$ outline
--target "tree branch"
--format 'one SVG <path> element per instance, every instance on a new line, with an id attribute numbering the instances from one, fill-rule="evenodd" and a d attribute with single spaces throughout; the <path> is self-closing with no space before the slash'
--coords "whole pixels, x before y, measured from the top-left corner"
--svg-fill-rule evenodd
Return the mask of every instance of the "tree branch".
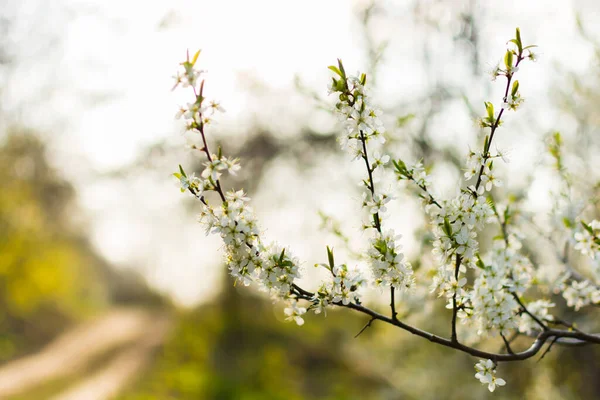
<path id="1" fill-rule="evenodd" d="M 457 350 L 473 356 L 493 360 L 497 362 L 506 362 L 526 360 L 538 354 L 545 343 L 550 339 L 556 338 L 556 344 L 562 344 L 589 343 L 600 344 L 600 334 L 590 334 L 573 331 L 552 329 L 548 329 L 540 333 L 528 349 L 514 354 L 502 354 L 483 351 L 451 340 L 420 329 L 407 324 L 399 320 L 395 320 L 377 312 L 360 304 L 352 303 L 345 305 L 340 302 L 333 303 L 333 305 L 344 308 L 348 308 L 370 316 L 373 320 L 379 320 L 409 332 L 439 345 Z M 310 300 L 314 297 L 314 294 L 301 288 L 293 283 L 293 289 L 298 296 L 303 299 Z"/>

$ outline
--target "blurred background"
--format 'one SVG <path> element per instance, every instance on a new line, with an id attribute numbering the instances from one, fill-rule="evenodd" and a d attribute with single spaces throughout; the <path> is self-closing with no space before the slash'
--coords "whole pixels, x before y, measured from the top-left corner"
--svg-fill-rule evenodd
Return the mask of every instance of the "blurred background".
<path id="1" fill-rule="evenodd" d="M 538 44 L 540 59 L 518 71 L 525 104 L 517 114 L 509 113 L 495 144 L 510 151 L 511 162 L 501 169 L 505 186 L 496 194 L 513 198 L 526 210 L 545 218 L 554 205 L 550 193 L 559 187 L 546 151 L 548 134 L 560 129 L 570 156 L 565 161 L 588 195 L 596 199 L 600 172 L 596 163 L 600 142 L 600 3 L 594 0 L 479 1 L 473 0 L 182 1 L 10 0 L 0 4 L 0 399 L 441 399 L 479 399 L 493 396 L 473 378 L 475 359 L 409 336 L 406 332 L 376 324 L 354 339 L 366 320 L 345 310 L 307 316 L 303 328 L 283 321 L 281 308 L 251 289 L 234 287 L 222 263 L 219 238 L 207 237 L 196 220 L 197 204 L 180 193 L 171 175 L 179 164 L 199 172 L 203 158 L 185 150 L 185 128 L 174 117 L 179 105 L 189 101 L 189 93 L 171 91 L 174 73 L 187 52 L 202 48 L 199 65 L 208 71 L 206 89 L 209 98 L 220 100 L 227 111 L 208 132 L 213 147 L 220 142 L 226 154 L 241 158 L 243 172 L 225 185 L 247 190 L 268 237 L 290 246 L 306 268 L 302 285 L 313 288 L 320 277 L 311 265 L 324 260 L 326 244 L 358 250 L 361 244 L 357 178 L 361 173 L 338 148 L 336 118 L 329 112 L 334 101 L 326 96 L 330 74 L 326 67 L 341 57 L 348 71 L 367 71 L 373 86 L 373 100 L 384 109 L 390 152 L 411 162 L 423 158 L 442 194 L 453 194 L 468 148 L 481 147 L 482 133 L 474 122 L 488 99 L 499 106 L 504 84 L 491 81 L 489 72 L 503 55 L 506 44 L 519 26 L 526 44 Z M 600 397 L 600 351 L 596 348 L 554 349 L 542 359 L 500 366 L 508 385 L 492 395 L 497 399 L 576 399 Z M 417 268 L 431 268 L 429 236 L 417 228 L 425 220 L 414 195 L 401 192 L 392 212 L 407 255 Z M 443 301 L 430 298 L 426 307 L 411 298 L 402 299 L 401 312 L 410 323 L 444 335 L 449 327 Z M 587 329 L 600 329 L 594 309 L 572 316 L 558 297 L 557 308 Z M 542 236 L 526 241 L 533 258 L 546 264 L 559 263 L 542 255 L 552 249 Z M 333 227 L 346 233 L 343 241 L 327 232 Z M 483 348 L 497 349 L 497 340 L 480 342 Z M 388 301 L 373 292 L 370 302 Z"/>

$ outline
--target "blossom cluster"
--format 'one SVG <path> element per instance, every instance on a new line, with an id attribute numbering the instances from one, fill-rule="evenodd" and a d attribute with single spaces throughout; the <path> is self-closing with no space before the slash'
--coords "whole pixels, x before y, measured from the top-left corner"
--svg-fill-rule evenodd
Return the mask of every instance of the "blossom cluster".
<path id="1" fill-rule="evenodd" d="M 281 298 L 286 298 L 290 292 L 295 279 L 299 277 L 299 261 L 291 255 L 289 249 L 282 248 L 276 244 L 264 245 L 261 239 L 257 222 L 251 207 L 246 203 L 250 200 L 242 191 L 232 192 L 225 194 L 226 201 L 222 202 L 221 206 L 214 208 L 204 204 L 199 219 L 207 229 L 207 233 L 219 234 L 225 244 L 227 265 L 232 276 L 245 285 L 255 282 L 261 289 Z"/>
<path id="2" fill-rule="evenodd" d="M 383 170 L 390 160 L 389 155 L 381 155 L 380 148 L 385 141 L 383 133 L 384 126 L 380 118 L 382 114 L 380 110 L 370 105 L 370 99 L 365 88 L 366 80 L 366 75 L 358 73 L 354 76 L 347 76 L 342 63 L 338 60 L 338 67 L 333 66 L 329 68 L 336 73 L 337 77 L 333 78 L 329 88 L 329 92 L 338 94 L 338 101 L 336 105 L 336 111 L 344 125 L 344 133 L 338 138 L 343 149 L 347 149 L 355 159 L 361 159 L 365 161 L 369 178 L 362 181 L 364 188 L 362 205 L 369 217 L 363 228 L 375 230 L 367 252 L 375 286 L 384 287 L 392 287 L 396 289 L 403 290 L 410 288 L 414 282 L 414 276 L 412 266 L 405 259 L 401 251 L 401 247 L 397 242 L 401 237 L 390 230 L 383 233 L 382 224 L 387 209 L 386 204 L 394 198 L 391 194 L 383 191 L 376 191 L 373 175 L 376 170 Z"/>
<path id="3" fill-rule="evenodd" d="M 518 296 L 522 295 L 531 285 L 533 273 L 531 263 L 527 258 L 519 253 L 520 244 L 514 236 L 510 236 L 507 241 L 498 241 L 491 254 L 488 262 L 478 262 L 481 272 L 474 282 L 473 291 L 468 295 L 472 309 L 471 321 L 475 324 L 479 335 L 486 334 L 494 335 L 495 333 L 506 334 L 511 330 L 521 327 L 524 332 L 533 330 L 527 319 L 519 322 L 519 314 L 522 310 L 517 300 Z"/>
<path id="4" fill-rule="evenodd" d="M 600 257 L 600 221 L 594 220 L 588 224 L 581 222 L 583 228 L 581 231 L 574 233 L 575 245 L 575 249 L 595 260 Z"/>
<path id="5" fill-rule="evenodd" d="M 496 376 L 496 365 L 493 360 L 480 360 L 475 366 L 476 371 L 475 377 L 483 384 L 487 384 L 490 392 L 493 392 L 497 386 L 503 386 L 506 384 L 505 380 Z"/>
<path id="6" fill-rule="evenodd" d="M 422 163 L 418 162 L 412 165 L 407 166 L 404 161 L 399 159 L 393 161 L 395 169 L 395 173 L 398 180 L 406 180 L 414 182 L 417 186 L 419 188 L 429 194 L 429 188 L 431 184 L 431 180 L 424 167 Z M 425 200 L 433 200 L 433 196 L 431 194 L 428 199 L 426 197 Z"/>
<path id="7" fill-rule="evenodd" d="M 483 225 L 491 221 L 494 214 L 492 207 L 483 196 L 475 196 L 470 192 L 462 192 L 455 198 L 449 201 L 442 201 L 440 207 L 430 207 L 430 214 L 432 218 L 434 239 L 433 246 L 433 252 L 439 264 L 432 286 L 432 290 L 438 290 L 438 294 L 450 298 L 457 283 L 455 269 L 459 267 L 459 272 L 466 272 L 466 267 L 474 267 L 479 245 L 477 239 L 477 229 L 481 229 Z M 455 265 L 460 257 L 460 266 Z"/>
<path id="8" fill-rule="evenodd" d="M 218 102 L 209 102 L 207 106 L 203 92 L 204 82 L 201 78 L 205 71 L 199 70 L 194 66 L 201 52 L 197 52 L 190 61 L 189 54 L 185 62 L 181 62 L 182 70 L 175 75 L 175 86 L 191 87 L 194 97 L 194 101 L 181 108 L 177 116 L 186 120 L 188 130 L 200 136 L 205 146 L 196 149 L 205 152 L 207 158 L 200 176 L 193 174 L 187 175 L 182 167 L 173 175 L 179 180 L 181 191 L 190 193 L 200 200 L 202 208 L 198 220 L 206 227 L 206 233 L 219 234 L 225 245 L 225 260 L 231 275 L 238 281 L 245 285 L 255 284 L 273 297 L 288 300 L 288 306 L 285 310 L 286 316 L 299 324 L 303 323 L 302 315 L 306 312 L 305 308 L 299 306 L 293 291 L 294 282 L 300 275 L 298 259 L 293 256 L 287 248 L 283 248 L 275 243 L 267 244 L 263 242 L 256 218 L 252 209 L 248 204 L 250 200 L 243 191 L 231 191 L 224 193 L 219 180 L 223 173 L 235 174 L 240 168 L 238 160 L 225 157 L 219 148 L 218 154 L 211 154 L 206 146 L 204 128 L 216 111 L 224 111 Z M 206 192 L 218 192 L 222 200 L 218 206 L 213 206 L 205 199 Z"/>
<path id="9" fill-rule="evenodd" d="M 567 282 L 561 282 L 558 286 L 569 307 L 573 307 L 576 311 L 585 306 L 592 304 L 600 304 L 600 288 L 598 285 L 600 282 L 600 221 L 594 220 L 588 224 L 580 220 L 581 229 L 572 229 L 574 233 L 572 238 L 575 244 L 574 249 L 589 257 L 591 263 L 591 267 L 592 280 L 588 279 L 572 279 Z"/>
<path id="10" fill-rule="evenodd" d="M 493 172 L 493 157 L 486 157 L 483 153 L 471 151 L 467 159 L 467 167 L 464 176 L 467 181 L 476 176 L 481 172 L 481 185 L 477 190 L 479 196 L 487 191 L 491 191 L 493 187 L 501 187 L 503 183 Z"/>
<path id="11" fill-rule="evenodd" d="M 549 314 L 548 310 L 556 305 L 548 300 L 537 300 L 527 304 L 527 309 L 530 314 L 534 316 L 540 321 L 544 322 L 553 321 L 554 317 Z M 535 332 L 539 331 L 541 328 L 535 319 L 531 317 L 528 313 L 521 313 L 518 329 L 521 332 L 531 336 Z"/>
<path id="12" fill-rule="evenodd" d="M 401 252 L 401 247 L 398 241 L 402 235 L 396 235 L 393 230 L 389 230 L 382 234 L 379 234 L 375 237 L 371 239 L 369 249 L 367 253 L 369 258 L 375 285 L 382 287 L 393 287 L 399 290 L 410 289 L 414 283 L 414 276 L 411 264 L 405 261 L 404 256 Z"/>
<path id="13" fill-rule="evenodd" d="M 562 294 L 566 301 L 569 307 L 573 307 L 576 311 L 585 306 L 592 304 L 600 304 L 600 289 L 587 279 L 581 281 L 573 280 L 569 283 L 566 283 L 561 286 Z"/>
<path id="14" fill-rule="evenodd" d="M 313 303 L 312 307 L 316 314 L 323 312 L 327 306 L 333 303 L 339 303 L 347 305 L 351 302 L 360 302 L 360 290 L 366 286 L 366 281 L 358 269 L 349 269 L 346 264 L 336 265 L 328 265 L 320 264 L 330 270 L 333 279 L 322 282 L 318 290 L 313 299 Z"/>

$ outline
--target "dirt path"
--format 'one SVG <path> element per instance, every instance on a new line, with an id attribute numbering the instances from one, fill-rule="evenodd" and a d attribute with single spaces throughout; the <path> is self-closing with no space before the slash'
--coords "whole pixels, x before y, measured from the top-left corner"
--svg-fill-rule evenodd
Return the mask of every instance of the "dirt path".
<path id="1" fill-rule="evenodd" d="M 139 309 L 117 309 L 83 324 L 62 335 L 39 352 L 35 354 L 0 367 L 0 399 L 5 399 L 15 395 L 24 393 L 49 382 L 80 375 L 82 370 L 99 358 L 106 354 L 113 355 L 100 368 L 89 376 L 74 382 L 67 390 L 51 398 L 57 400 L 92 400 L 109 399 L 121 390 L 140 370 L 146 363 L 154 348 L 162 343 L 171 325 L 168 315 Z M 116 350 L 116 354 L 109 353 Z"/>

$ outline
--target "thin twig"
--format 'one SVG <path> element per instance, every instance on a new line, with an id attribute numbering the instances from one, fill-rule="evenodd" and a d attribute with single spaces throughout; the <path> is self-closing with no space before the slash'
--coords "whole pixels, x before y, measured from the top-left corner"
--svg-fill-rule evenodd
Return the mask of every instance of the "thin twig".
<path id="1" fill-rule="evenodd" d="M 456 324 L 457 320 L 458 309 L 456 301 L 457 291 L 455 290 L 452 300 L 453 300 L 453 306 L 452 325 L 451 342 L 458 343 Z M 456 257 L 455 275 L 455 279 L 458 283 L 458 278 L 461 261 L 461 257 L 457 254 Z"/>
<path id="2" fill-rule="evenodd" d="M 503 340 L 505 347 L 506 350 L 508 354 L 514 354 L 513 350 L 511 348 L 510 344 L 510 340 L 507 340 L 503 333 L 501 332 L 500 331 L 500 335 Z M 516 337 L 513 333 L 513 338 Z"/>
<path id="3" fill-rule="evenodd" d="M 360 335 L 368 328 L 371 326 L 372 322 L 376 320 L 375 318 L 371 318 L 366 324 L 354 337 L 355 338 L 356 338 Z"/>
<path id="4" fill-rule="evenodd" d="M 543 353 L 540 358 L 539 358 L 537 362 L 539 362 L 545 357 L 547 353 L 549 353 L 552 347 L 556 342 L 558 338 L 559 337 L 554 337 L 553 339 L 547 348 Z"/>
<path id="5" fill-rule="evenodd" d="M 549 330 L 548 326 L 544 324 L 541 320 L 528 310 L 524 304 L 522 302 L 517 294 L 513 292 L 510 292 L 517 302 L 521 307 L 523 311 L 524 312 L 528 315 L 544 330 Z"/>

